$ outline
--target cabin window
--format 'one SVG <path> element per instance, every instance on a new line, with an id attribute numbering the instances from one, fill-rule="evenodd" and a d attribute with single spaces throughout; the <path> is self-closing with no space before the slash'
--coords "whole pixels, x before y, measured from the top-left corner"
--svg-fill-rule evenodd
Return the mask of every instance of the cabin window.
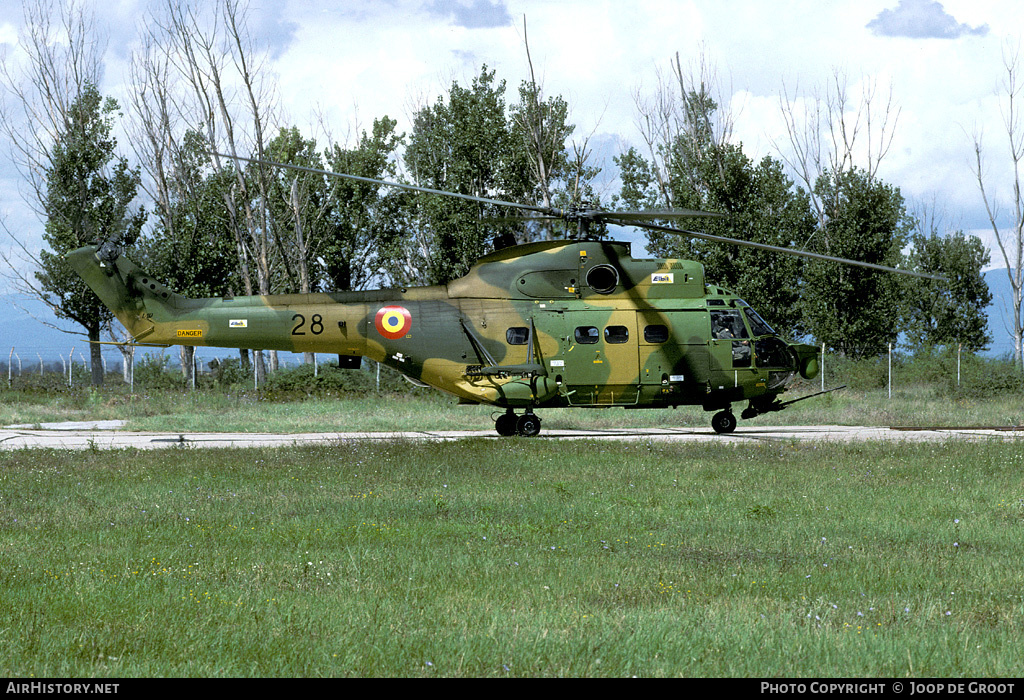
<path id="1" fill-rule="evenodd" d="M 526 327 L 511 327 L 506 332 L 506 340 L 509 345 L 525 345 L 528 343 L 529 333 L 529 329 Z"/>
<path id="2" fill-rule="evenodd" d="M 605 341 L 611 344 L 622 344 L 628 342 L 629 336 L 628 328 L 625 326 L 609 326 L 605 328 Z"/>
<path id="3" fill-rule="evenodd" d="M 596 344 L 600 337 L 600 332 L 598 328 L 590 326 L 576 327 L 574 334 L 577 343 L 582 344 Z"/>
<path id="4" fill-rule="evenodd" d="M 645 327 L 644 332 L 644 338 L 646 342 L 654 344 L 657 343 L 663 343 L 668 340 L 669 334 L 667 326 L 659 324 L 653 324 Z"/>

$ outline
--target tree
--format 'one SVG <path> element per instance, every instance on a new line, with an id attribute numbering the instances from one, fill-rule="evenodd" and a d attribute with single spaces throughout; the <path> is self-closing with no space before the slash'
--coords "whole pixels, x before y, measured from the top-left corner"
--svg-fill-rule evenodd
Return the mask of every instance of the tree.
<path id="1" fill-rule="evenodd" d="M 140 262 L 146 270 L 186 297 L 211 297 L 232 295 L 240 286 L 233 241 L 229 233 L 230 224 L 223 204 L 225 193 L 233 187 L 234 174 L 209 168 L 202 136 L 195 132 L 189 132 L 184 139 L 185 146 L 179 153 L 179 165 L 175 174 L 177 186 L 165 203 L 160 205 L 160 214 L 153 229 L 141 238 L 138 244 Z"/>
<path id="2" fill-rule="evenodd" d="M 0 113 L 0 126 L 12 150 L 12 161 L 21 175 L 26 201 L 45 224 L 44 242 L 52 248 L 41 252 L 24 231 L 6 233 L 19 254 L 2 254 L 17 288 L 47 303 L 59 318 L 70 318 L 81 324 L 90 340 L 99 341 L 99 328 L 112 333 L 111 315 L 87 301 L 92 295 L 63 264 L 59 254 L 69 246 L 92 242 L 91 236 L 131 239 L 136 233 L 142 213 L 127 211 L 138 175 L 114 154 L 116 143 L 110 134 L 118 109 L 116 102 L 102 100 L 99 93 L 105 38 L 81 0 L 28 0 L 23 4 L 24 22 L 18 45 L 26 60 L 0 60 L 0 79 L 6 91 Z M 102 382 L 102 354 L 94 341 L 90 351 L 93 382 Z"/>
<path id="3" fill-rule="evenodd" d="M 685 190 L 700 191 L 705 185 L 694 178 L 713 171 L 709 167 L 731 141 L 734 119 L 729 111 L 720 107 L 725 101 L 718 88 L 719 82 L 716 68 L 702 49 L 695 63 L 684 69 L 677 52 L 671 65 L 672 80 L 659 76 L 657 88 L 650 97 L 638 91 L 634 98 L 637 109 L 639 129 L 647 148 L 652 185 L 659 193 L 657 200 L 665 207 L 683 207 L 674 198 L 682 184 L 681 177 L 686 180 Z"/>
<path id="4" fill-rule="evenodd" d="M 1021 76 L 1021 56 L 1019 46 L 1012 50 L 1007 47 L 1003 53 L 1004 81 L 1002 87 L 1001 113 L 1006 139 L 1006 154 L 1009 158 L 1005 172 L 1012 191 L 1012 198 L 1009 204 L 1009 215 L 1005 216 L 993 193 L 994 185 L 984 167 L 982 137 L 979 133 L 974 136 L 975 174 L 979 188 L 1005 269 L 1011 291 L 1012 327 L 1010 331 L 1014 345 L 1014 362 L 1024 373 L 1024 184 L 1020 170 L 1024 162 L 1024 127 L 1018 102 L 1024 86 Z"/>
<path id="5" fill-rule="evenodd" d="M 834 262 L 811 260 L 804 264 L 803 306 L 809 329 L 816 339 L 839 353 L 857 357 L 875 355 L 885 351 L 888 344 L 896 342 L 900 331 L 901 285 L 896 275 Z M 814 193 L 822 201 L 831 203 L 824 226 L 817 230 L 811 252 L 897 268 L 903 261 L 903 251 L 914 222 L 907 212 L 899 189 L 872 178 L 868 172 L 856 168 L 820 177 Z"/>
<path id="6" fill-rule="evenodd" d="M 894 103 L 892 87 L 880 101 L 875 80 L 863 79 L 860 97 L 852 96 L 847 74 L 838 69 L 833 69 L 832 83 L 824 89 L 816 89 L 802 99 L 790 94 L 784 85 L 780 97 L 780 105 L 787 131 L 788 148 L 775 144 L 776 149 L 807 191 L 818 220 L 820 230 L 824 227 L 829 210 L 837 207 L 843 194 L 836 186 L 827 189 L 833 199 L 829 201 L 822 200 L 818 184 L 823 177 L 832 178 L 833 185 L 842 184 L 843 179 L 838 175 L 859 166 L 870 181 L 876 178 L 881 163 L 891 146 L 901 109 Z"/>
<path id="7" fill-rule="evenodd" d="M 409 279 L 403 273 L 407 267 L 387 263 L 396 259 L 394 240 L 400 227 L 400 203 L 404 201 L 402 193 L 390 188 L 384 189 L 372 184 L 346 179 L 335 179 L 330 190 L 330 233 L 324 240 L 322 251 L 327 276 L 332 290 L 343 291 L 363 289 L 375 279 L 379 283 L 385 280 L 398 284 L 408 283 Z M 343 148 L 335 143 L 325 155 L 330 170 L 373 179 L 395 179 L 393 157 L 405 137 L 396 132 L 397 121 L 386 117 L 375 119 L 370 134 L 363 131 L 355 148 Z M 389 257 L 385 250 L 391 251 L 393 257 Z"/>
<path id="8" fill-rule="evenodd" d="M 568 105 L 561 95 L 544 99 L 542 86 L 537 81 L 526 35 L 526 21 L 523 17 L 524 46 L 531 79 L 521 82 L 519 90 L 520 101 L 510 107 L 510 127 L 513 134 L 520 142 L 530 167 L 531 190 L 528 194 L 531 200 L 544 207 L 554 206 L 559 181 L 562 181 L 562 205 L 573 203 L 574 196 L 565 197 L 565 192 L 570 183 L 572 169 L 565 144 L 574 131 L 576 126 L 568 123 Z M 543 237 L 551 241 L 555 236 L 555 222 L 547 221 L 542 224 Z M 519 239 L 521 243 L 533 237 L 531 230 L 525 226 Z M 576 172 L 583 175 L 577 167 Z"/>
<path id="9" fill-rule="evenodd" d="M 139 183 L 139 173 L 129 168 L 126 160 L 115 155 L 116 141 L 111 134 L 118 105 L 111 97 L 103 100 L 95 86 L 86 84 L 82 93 L 69 109 L 67 129 L 59 135 L 52 148 L 44 206 L 46 217 L 44 239 L 49 249 L 41 252 L 39 258 L 40 269 L 35 273 L 43 298 L 60 317 L 72 320 L 84 328 L 90 342 L 92 384 L 103 384 L 103 369 L 100 344 L 100 333 L 105 324 L 109 324 L 112 314 L 65 261 L 64 254 L 87 244 L 109 242 L 122 246 L 132 244 L 138 236 L 145 218 L 145 211 L 131 209 Z"/>
<path id="10" fill-rule="evenodd" d="M 993 339 L 987 331 L 987 315 L 985 308 L 991 303 L 992 295 L 982 273 L 983 268 L 990 262 L 990 255 L 978 238 L 957 230 L 942 237 L 934 227 L 927 234 L 918 226 L 911 235 L 910 263 L 916 269 L 942 275 L 946 280 L 936 280 L 904 277 L 904 327 L 910 348 L 961 345 L 971 352 L 983 351 Z"/>
<path id="11" fill-rule="evenodd" d="M 150 33 L 144 45 L 145 57 L 135 61 L 149 73 L 147 80 L 135 82 L 140 97 L 134 101 L 140 119 L 154 121 L 156 126 L 143 129 L 161 139 L 149 151 L 147 170 L 174 178 L 178 150 L 187 130 L 201 134 L 210 151 L 236 156 L 262 158 L 274 118 L 277 101 L 262 60 L 266 53 L 257 49 L 247 28 L 247 3 L 243 0 L 219 0 L 215 3 L 191 4 L 183 0 L 164 0 L 163 8 L 148 19 Z M 267 294 L 274 290 L 275 220 L 270 216 L 268 193 L 273 177 L 266 166 L 239 167 L 238 161 L 212 157 L 216 168 L 235 178 L 232 186 L 221 192 L 229 226 L 227 230 L 235 246 L 241 291 L 246 294 Z M 256 352 L 257 382 L 262 381 L 266 371 L 261 350 Z M 161 108 L 148 115 L 143 106 L 159 104 Z M 154 160 L 159 158 L 167 159 L 162 165 Z"/>
<path id="12" fill-rule="evenodd" d="M 728 219 L 702 219 L 699 224 L 701 232 L 781 247 L 788 247 L 807 238 L 814 227 L 805 195 L 795 190 L 779 162 L 767 157 L 756 165 L 742 152 L 742 146 L 724 141 L 722 132 L 715 126 L 717 106 L 705 84 L 699 92 L 691 91 L 682 102 L 683 114 L 678 120 L 681 129 L 669 143 L 649 144 L 659 161 L 647 160 L 633 148 L 617 159 L 623 183 L 619 201 L 630 208 L 680 207 L 706 210 L 728 214 Z M 686 238 L 666 232 L 648 231 L 648 250 L 660 256 L 698 259 L 705 265 L 707 279 L 745 295 L 764 317 L 797 337 L 804 332 L 799 303 L 801 259 L 751 248 Z"/>
<path id="13" fill-rule="evenodd" d="M 508 128 L 504 101 L 505 83 L 496 81 L 494 71 L 484 66 L 469 88 L 453 83 L 446 100 L 440 97 L 435 105 L 421 109 L 416 113 L 404 161 L 416 185 L 483 198 L 521 197 L 528 188 L 527 165 L 522 148 Z M 414 235 L 421 238 L 413 247 L 423 251 L 422 269 L 423 281 L 434 284 L 445 283 L 466 273 L 473 262 L 489 250 L 491 240 L 503 227 L 487 219 L 504 214 L 492 205 L 436 195 L 422 195 L 415 198 Z"/>

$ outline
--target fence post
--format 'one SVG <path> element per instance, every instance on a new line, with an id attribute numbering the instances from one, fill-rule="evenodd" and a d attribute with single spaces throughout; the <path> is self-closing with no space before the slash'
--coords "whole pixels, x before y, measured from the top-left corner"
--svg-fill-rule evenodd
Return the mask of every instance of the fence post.
<path id="1" fill-rule="evenodd" d="M 892 391 L 892 343 L 888 343 L 888 398 L 891 399 Z"/>
<path id="2" fill-rule="evenodd" d="M 9 356 L 8 369 L 8 384 L 10 388 L 12 385 L 12 360 L 14 352 L 14 349 L 12 345 L 11 351 Z"/>
<path id="3" fill-rule="evenodd" d="M 961 357 L 962 343 L 958 343 L 957 371 L 957 385 L 959 388 L 961 380 Z"/>
<path id="4" fill-rule="evenodd" d="M 824 391 L 825 389 L 825 344 L 823 341 L 821 351 L 821 361 L 820 365 L 821 379 L 821 390 Z"/>

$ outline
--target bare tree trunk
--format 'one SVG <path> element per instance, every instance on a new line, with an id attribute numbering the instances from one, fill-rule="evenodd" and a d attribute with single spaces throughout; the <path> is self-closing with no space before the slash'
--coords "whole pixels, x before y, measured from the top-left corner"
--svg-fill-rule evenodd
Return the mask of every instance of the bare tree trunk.
<path id="1" fill-rule="evenodd" d="M 23 4 L 24 20 L 19 42 L 27 55 L 27 62 L 0 60 L 0 83 L 9 97 L 0 106 L 0 131 L 7 137 L 13 162 L 26 186 L 25 201 L 43 222 L 50 217 L 47 208 L 49 178 L 54 165 L 54 144 L 73 128 L 76 120 L 73 108 L 89 87 L 99 85 L 106 42 L 82 0 L 28 0 Z M 91 378 L 94 385 L 103 384 L 103 372 L 100 336 L 101 326 L 110 316 L 108 311 L 99 307 L 83 316 L 71 309 L 76 293 L 58 294 L 30 270 L 44 269 L 41 254 L 27 248 L 22 232 L 12 232 L 3 226 L 4 232 L 20 253 L 21 261 L 5 253 L 0 256 L 10 269 L 16 290 L 42 301 L 60 317 L 69 318 L 82 327 L 90 341 Z M 56 255 L 67 251 L 53 250 Z"/>
<path id="2" fill-rule="evenodd" d="M 186 389 L 191 389 L 194 383 L 194 369 L 195 347 L 183 345 L 179 347 L 179 355 L 182 375 L 184 380 Z"/>
<path id="3" fill-rule="evenodd" d="M 697 157 L 709 151 L 717 158 L 732 136 L 734 119 L 719 86 L 717 71 L 703 47 L 695 64 L 684 68 L 678 52 L 671 65 L 672 75 L 671 81 L 659 73 L 657 87 L 650 97 L 637 92 L 634 97 L 638 115 L 637 125 L 648 151 L 664 207 L 675 207 L 670 170 L 675 166 L 682 165 L 682 171 L 687 174 L 697 172 L 696 163 L 673 163 L 673 159 Z M 709 112 L 700 102 L 713 101 L 715 105 L 713 123 L 696 124 L 694 119 Z M 706 183 L 690 181 L 689 185 L 697 192 L 704 192 L 707 188 Z M 702 138 L 715 147 L 710 149 L 703 148 Z M 684 148 L 681 139 L 689 139 L 690 148 Z"/>
<path id="4" fill-rule="evenodd" d="M 91 384 L 94 386 L 102 386 L 104 378 L 104 371 L 102 353 L 102 347 L 99 343 L 100 339 L 100 325 L 98 321 L 96 324 L 88 328 L 88 333 L 90 352 L 90 364 Z"/>
<path id="5" fill-rule="evenodd" d="M 816 89 L 802 100 L 796 91 L 792 96 L 783 84 L 779 105 L 787 128 L 786 144 L 773 144 L 782 159 L 793 171 L 811 198 L 819 223 L 818 230 L 823 230 L 831 212 L 837 208 L 838 201 L 823 202 L 815 191 L 818 180 L 825 175 L 834 176 L 859 166 L 867 172 L 869 179 L 875 179 L 881 163 L 891 147 L 900 110 L 895 103 L 891 86 L 887 95 L 879 102 L 876 83 L 866 80 L 857 105 L 851 105 L 847 75 L 834 68 L 832 83 L 824 90 Z M 838 186 L 834 195 L 838 199 L 840 195 Z"/>
<path id="6" fill-rule="evenodd" d="M 1008 225 L 1000 225 L 1003 218 L 999 205 L 992 199 L 983 166 L 983 151 L 981 134 L 974 136 L 975 164 L 975 173 L 979 188 L 1005 268 L 1011 291 L 1011 311 L 1013 327 L 1010 331 L 1014 345 L 1014 362 L 1024 373 L 1024 319 L 1022 315 L 1022 302 L 1024 298 L 1024 199 L 1021 168 L 1024 163 L 1024 130 L 1018 101 L 1024 88 L 1020 50 L 1019 46 L 1011 51 L 1007 48 L 1003 53 L 1005 76 L 1002 95 L 1003 99 L 1002 113 L 1008 153 L 1013 174 L 1012 189 L 1013 194 Z"/>

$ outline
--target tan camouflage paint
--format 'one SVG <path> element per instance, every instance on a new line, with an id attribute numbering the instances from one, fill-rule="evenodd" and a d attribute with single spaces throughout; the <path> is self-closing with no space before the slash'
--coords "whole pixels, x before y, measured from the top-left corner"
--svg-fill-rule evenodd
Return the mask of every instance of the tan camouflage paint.
<path id="1" fill-rule="evenodd" d="M 736 341 L 747 348 L 747 366 L 735 366 L 733 341 L 712 338 L 709 309 L 743 307 L 733 293 L 705 283 L 702 265 L 689 260 L 634 260 L 623 243 L 555 241 L 522 245 L 496 252 L 478 261 L 466 276 L 443 286 L 326 294 L 187 299 L 171 292 L 123 257 L 102 261 L 93 246 L 67 254 L 74 267 L 140 344 L 206 346 L 321 353 L 373 359 L 469 403 L 482 403 L 505 407 L 594 406 L 658 407 L 696 404 L 713 411 L 744 399 L 769 404 L 797 372 L 810 379 L 817 373 L 814 347 L 787 342 L 786 361 L 763 367 L 754 349 L 759 340 Z M 529 344 L 510 344 L 510 330 L 521 341 L 532 332 L 532 360 Z"/>

